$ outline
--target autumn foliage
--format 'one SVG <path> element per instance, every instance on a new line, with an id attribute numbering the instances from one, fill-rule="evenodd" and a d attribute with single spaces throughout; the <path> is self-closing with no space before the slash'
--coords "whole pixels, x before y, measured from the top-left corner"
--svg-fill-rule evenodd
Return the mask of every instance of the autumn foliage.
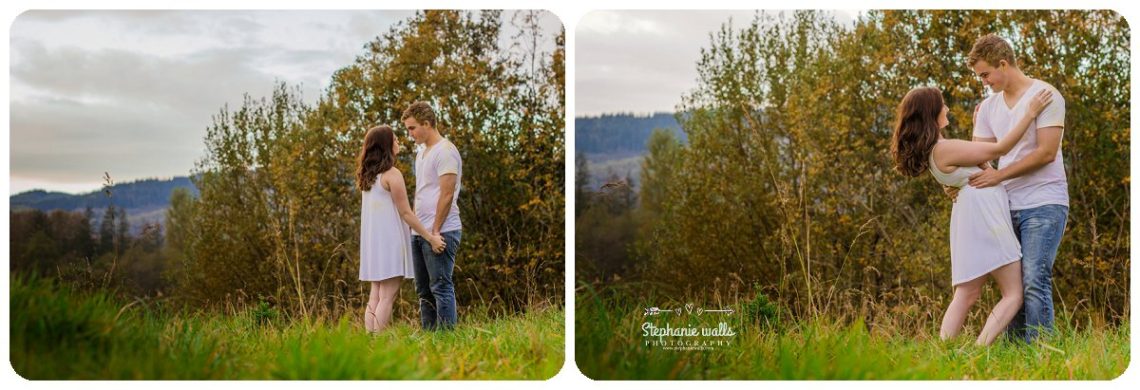
<path id="1" fill-rule="evenodd" d="M 187 302 L 206 307 L 264 301 L 297 313 L 356 311 L 366 294 L 365 284 L 358 281 L 360 192 L 354 187 L 354 160 L 368 128 L 381 124 L 393 126 L 407 151 L 415 150 L 399 119 L 401 111 L 414 101 L 429 101 L 438 112 L 441 132 L 459 148 L 464 164 L 462 190 L 458 204 L 463 224 L 463 238 L 456 263 L 455 277 L 460 306 L 480 305 L 495 313 L 517 312 L 540 304 L 561 304 L 563 279 L 564 33 L 553 36 L 537 27 L 538 12 L 520 12 L 507 19 L 499 12 L 430 11 L 419 13 L 370 42 L 352 64 L 337 70 L 324 94 L 313 104 L 305 104 L 297 89 L 281 85 L 269 98 L 248 97 L 238 108 L 223 107 L 205 137 L 207 153 L 195 170 L 200 197 L 175 196 L 169 213 L 168 242 L 178 247 L 177 289 Z M 407 179 L 409 193 L 414 190 L 410 152 L 404 152 L 397 163 Z M 401 306 L 415 314 L 411 283 L 405 283 Z M 519 34 L 500 40 L 509 22 Z M 540 43 L 555 49 L 542 51 Z"/>
<path id="2" fill-rule="evenodd" d="M 728 22 L 711 36 L 698 61 L 699 85 L 682 98 L 677 117 L 689 140 L 683 144 L 667 133 L 655 134 L 649 141 L 638 205 L 632 212 L 638 230 L 623 261 L 636 264 L 635 270 L 616 275 L 623 280 L 636 279 L 656 294 L 670 296 L 745 295 L 759 289 L 798 316 L 832 313 L 873 315 L 889 312 L 906 321 L 933 321 L 951 292 L 948 234 L 951 201 L 928 174 L 913 180 L 893 172 L 888 150 L 893 110 L 906 92 L 916 86 L 940 87 L 952 115 L 949 137 L 969 139 L 972 127 L 972 111 L 988 93 L 966 65 L 966 56 L 976 38 L 992 31 L 1011 40 L 1025 74 L 1055 85 L 1068 103 L 1063 149 L 1071 199 L 1069 219 L 1053 272 L 1057 310 L 1081 319 L 1114 320 L 1129 315 L 1129 249 L 1130 29 L 1122 16 L 1110 11 L 870 11 L 850 25 L 840 25 L 826 13 L 759 14 L 750 23 Z M 614 275 L 587 272 L 580 281 L 613 285 Z M 586 269 L 607 269 L 592 259 L 579 257 Z"/>

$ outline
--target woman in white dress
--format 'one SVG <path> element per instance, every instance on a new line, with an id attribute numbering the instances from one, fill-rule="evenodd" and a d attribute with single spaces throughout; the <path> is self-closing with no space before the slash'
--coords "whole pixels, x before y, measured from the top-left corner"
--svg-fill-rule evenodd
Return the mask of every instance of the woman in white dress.
<path id="1" fill-rule="evenodd" d="M 907 176 L 916 177 L 927 171 L 942 185 L 961 188 L 952 208 L 950 233 L 953 297 L 941 324 L 940 337 L 944 340 L 958 336 L 971 306 L 979 297 L 987 275 L 991 275 L 998 284 L 1002 297 L 994 307 L 976 341 L 980 345 L 989 345 L 1008 325 L 1022 304 L 1021 255 L 1020 245 L 1012 227 L 1008 197 L 1003 185 L 979 189 L 967 185 L 969 176 L 989 166 L 989 162 L 1007 153 L 1020 140 L 1036 117 L 1051 101 L 1051 91 L 1045 89 L 1028 100 L 1026 114 L 1010 131 L 1006 137 L 996 142 L 975 142 L 953 139 L 944 139 L 941 130 L 948 125 L 948 109 L 943 102 L 940 89 L 927 87 L 909 91 L 898 107 L 896 125 L 892 139 L 891 150 L 896 170 Z"/>
<path id="2" fill-rule="evenodd" d="M 388 326 L 392 315 L 392 308 L 402 279 L 414 277 L 412 260 L 410 227 L 423 237 L 427 237 L 433 248 L 440 252 L 445 246 L 441 236 L 430 234 L 419 221 L 409 205 L 406 189 L 401 171 L 395 167 L 396 157 L 400 150 L 400 145 L 392 129 L 388 126 L 379 126 L 368 130 L 360 153 L 357 160 L 357 187 L 362 191 L 360 253 L 360 280 L 370 282 L 371 286 L 368 303 L 365 309 L 365 329 L 370 332 L 379 332 Z"/>

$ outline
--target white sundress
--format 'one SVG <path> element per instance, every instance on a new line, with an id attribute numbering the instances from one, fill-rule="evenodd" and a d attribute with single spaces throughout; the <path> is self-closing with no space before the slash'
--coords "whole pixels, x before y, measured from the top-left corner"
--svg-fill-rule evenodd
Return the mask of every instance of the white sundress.
<path id="1" fill-rule="evenodd" d="M 977 167 L 960 167 L 950 173 L 941 172 L 935 165 L 932 151 L 930 159 L 930 172 L 939 183 L 960 189 L 952 210 L 950 225 L 950 242 L 952 270 L 952 282 L 954 286 L 985 275 L 1004 265 L 1020 260 L 1021 256 L 1021 247 L 1013 230 L 1007 192 L 1003 185 L 979 189 L 968 185 L 969 176 L 982 170 Z"/>
<path id="2" fill-rule="evenodd" d="M 410 229 L 400 217 L 390 192 L 384 189 L 378 175 L 375 182 L 369 191 L 362 192 L 360 252 L 360 281 L 380 281 L 395 277 L 414 278 L 412 259 Z"/>

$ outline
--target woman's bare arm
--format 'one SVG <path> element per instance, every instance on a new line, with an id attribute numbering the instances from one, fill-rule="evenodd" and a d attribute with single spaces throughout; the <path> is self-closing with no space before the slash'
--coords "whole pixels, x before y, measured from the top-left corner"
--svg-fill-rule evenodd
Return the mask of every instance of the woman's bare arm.
<path id="1" fill-rule="evenodd" d="M 941 167 L 955 166 L 959 167 L 976 166 L 998 158 L 1010 151 L 1024 135 L 1037 115 L 1052 101 L 1052 90 L 1044 89 L 1034 96 L 1026 112 L 1010 130 L 1008 134 L 997 142 L 976 142 L 961 140 L 947 140 L 938 144 L 935 149 L 938 151 L 934 161 Z"/>
<path id="2" fill-rule="evenodd" d="M 423 226 L 411 208 L 408 200 L 405 183 L 401 172 L 394 168 L 383 175 L 382 180 L 386 180 L 394 203 L 401 218 L 410 227 L 422 237 L 427 238 L 431 236 L 430 232 Z"/>

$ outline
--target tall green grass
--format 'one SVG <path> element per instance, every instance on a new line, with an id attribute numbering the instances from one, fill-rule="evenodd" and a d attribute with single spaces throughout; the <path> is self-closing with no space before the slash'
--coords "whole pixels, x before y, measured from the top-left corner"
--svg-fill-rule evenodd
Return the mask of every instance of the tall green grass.
<path id="1" fill-rule="evenodd" d="M 144 301 L 120 302 L 103 293 L 79 294 L 44 278 L 16 276 L 11 278 L 11 362 L 16 372 L 28 379 L 548 379 L 562 368 L 564 352 L 563 309 L 541 307 L 521 316 L 493 319 L 487 313 L 467 311 L 456 329 L 449 332 L 426 332 L 416 324 L 400 322 L 379 335 L 367 335 L 362 326 L 348 317 L 337 319 L 314 318 L 286 320 L 264 307 L 233 315 L 184 314 Z"/>
<path id="2" fill-rule="evenodd" d="M 839 313 L 822 313 L 813 320 L 792 319 L 773 311 L 750 308 L 747 300 L 730 306 L 738 312 L 728 316 L 644 316 L 644 307 L 663 304 L 653 299 L 638 299 L 610 291 L 600 293 L 583 287 L 576 296 L 576 362 L 583 373 L 594 379 L 1011 379 L 1113 379 L 1125 371 L 1130 359 L 1129 323 L 1095 328 L 1074 329 L 1067 318 L 1058 318 L 1057 334 L 1033 345 L 1001 339 L 990 347 L 974 346 L 977 326 L 955 339 L 941 342 L 936 334 L 919 334 L 921 330 L 872 328 L 859 319 L 853 321 L 839 320 Z M 667 322 L 673 326 L 700 325 L 714 327 L 719 321 L 727 321 L 737 334 L 728 346 L 699 351 L 675 351 L 646 346 L 640 327 L 644 321 L 654 321 L 660 326 Z"/>

